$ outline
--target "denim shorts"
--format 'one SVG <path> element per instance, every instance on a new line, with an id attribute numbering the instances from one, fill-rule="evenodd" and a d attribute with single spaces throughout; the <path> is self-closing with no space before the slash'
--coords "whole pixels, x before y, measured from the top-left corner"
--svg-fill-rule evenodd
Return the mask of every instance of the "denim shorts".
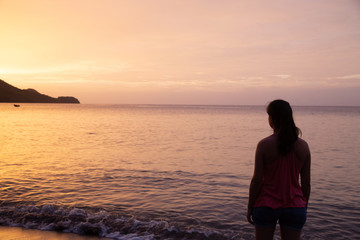
<path id="1" fill-rule="evenodd" d="M 252 218 L 256 226 L 269 227 L 275 227 L 278 220 L 281 227 L 284 227 L 300 231 L 304 225 L 306 221 L 306 208 L 287 208 L 273 209 L 269 207 L 255 207 L 252 214 Z"/>

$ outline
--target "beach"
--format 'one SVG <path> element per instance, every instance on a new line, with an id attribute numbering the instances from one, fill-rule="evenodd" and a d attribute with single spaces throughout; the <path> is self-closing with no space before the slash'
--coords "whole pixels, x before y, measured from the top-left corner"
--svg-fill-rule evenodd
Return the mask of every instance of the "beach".
<path id="1" fill-rule="evenodd" d="M 16 227 L 8 227 L 0 226 L 0 239 L 3 240 L 104 240 L 108 238 L 103 238 L 88 236 L 81 236 L 76 234 L 68 233 L 63 233 L 51 231 L 44 231 L 31 229 L 27 229 Z"/>

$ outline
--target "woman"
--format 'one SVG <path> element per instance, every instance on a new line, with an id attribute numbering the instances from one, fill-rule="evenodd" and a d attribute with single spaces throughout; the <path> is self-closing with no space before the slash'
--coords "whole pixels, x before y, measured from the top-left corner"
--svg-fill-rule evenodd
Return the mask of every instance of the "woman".
<path id="1" fill-rule="evenodd" d="M 247 218 L 250 223 L 255 225 L 255 229 L 256 239 L 273 239 L 274 231 L 278 220 L 280 225 L 281 239 L 289 239 L 293 240 L 300 239 L 301 230 L 306 220 L 306 212 L 310 194 L 310 170 L 311 160 L 309 147 L 306 142 L 298 137 L 301 132 L 295 125 L 292 114 L 292 110 L 288 102 L 281 100 L 274 100 L 268 105 L 267 110 L 270 126 L 273 130 L 273 134 L 263 139 L 258 143 L 255 156 L 255 165 L 254 174 L 250 185 Z M 299 174 L 301 177 L 301 186 L 299 182 Z"/>

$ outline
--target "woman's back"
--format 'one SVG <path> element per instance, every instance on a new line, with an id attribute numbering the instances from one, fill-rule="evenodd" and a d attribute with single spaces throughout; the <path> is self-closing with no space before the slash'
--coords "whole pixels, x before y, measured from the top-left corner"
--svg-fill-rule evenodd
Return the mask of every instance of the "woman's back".
<path id="1" fill-rule="evenodd" d="M 260 141 L 258 148 L 259 153 L 262 157 L 263 161 L 263 170 L 262 189 L 255 203 L 254 207 L 266 206 L 274 209 L 278 208 L 293 207 L 306 207 L 306 199 L 303 194 L 302 189 L 299 183 L 299 176 L 306 159 L 306 154 L 304 154 L 304 147 L 306 146 L 306 142 L 301 139 L 299 139 L 294 143 L 293 150 L 285 155 L 279 154 L 277 148 L 277 136 L 274 134 Z"/>
<path id="2" fill-rule="evenodd" d="M 278 150 L 278 140 L 276 134 L 274 134 L 260 141 L 258 145 L 258 150 L 261 151 L 262 157 L 263 155 L 263 160 L 265 165 L 269 164 L 275 161 L 280 155 L 279 151 Z M 303 139 L 299 138 L 294 142 L 292 149 L 292 150 L 295 154 L 297 158 L 300 162 L 305 162 L 308 157 L 310 154 L 309 148 L 307 144 Z"/>

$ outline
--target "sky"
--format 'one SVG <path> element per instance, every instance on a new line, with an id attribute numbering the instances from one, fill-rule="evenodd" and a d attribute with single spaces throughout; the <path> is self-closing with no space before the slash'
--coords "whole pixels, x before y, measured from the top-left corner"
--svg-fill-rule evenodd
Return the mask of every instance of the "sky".
<path id="1" fill-rule="evenodd" d="M 360 106 L 360 0 L 165 0 L 0 0 L 0 79 L 22 89 L 33 88 L 42 93 L 52 96 L 75 96 L 83 103 L 96 104 L 204 104 L 263 105 L 274 99 L 282 98 L 294 105 Z"/>

